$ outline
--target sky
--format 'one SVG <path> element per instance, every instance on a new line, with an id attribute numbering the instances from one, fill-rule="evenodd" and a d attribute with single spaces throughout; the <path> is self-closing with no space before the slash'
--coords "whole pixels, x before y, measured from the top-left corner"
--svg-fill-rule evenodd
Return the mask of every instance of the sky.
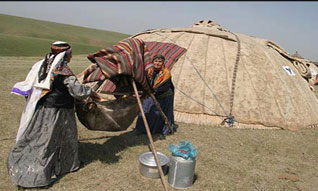
<path id="1" fill-rule="evenodd" d="M 296 51 L 305 58 L 316 61 L 318 61 L 318 1 L 220 1 L 112 1 L 74 1 L 70 2 L 64 1 L 2 1 L 0 4 L 0 13 L 17 16 L 74 25 L 129 34 L 132 35 L 150 29 L 175 28 L 188 27 L 201 20 L 211 20 L 219 24 L 223 28 L 235 33 L 244 34 L 274 41 L 289 53 L 293 55 Z"/>

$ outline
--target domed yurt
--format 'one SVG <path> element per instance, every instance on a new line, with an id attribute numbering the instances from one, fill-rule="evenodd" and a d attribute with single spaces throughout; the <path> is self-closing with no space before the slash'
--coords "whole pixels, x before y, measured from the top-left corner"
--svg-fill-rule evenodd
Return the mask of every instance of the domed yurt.
<path id="1" fill-rule="evenodd" d="M 318 101 L 314 94 L 311 90 L 308 81 L 311 77 L 310 70 L 308 66 L 298 58 L 288 54 L 283 48 L 271 41 L 242 34 L 234 33 L 223 28 L 213 21 L 201 21 L 187 28 L 177 28 L 150 30 L 131 36 L 147 42 L 156 42 L 173 43 L 185 49 L 186 53 L 181 56 L 172 68 L 172 78 L 175 88 L 174 108 L 176 121 L 203 125 L 224 124 L 229 124 L 239 128 L 249 127 L 254 128 L 266 128 L 289 129 L 293 130 L 308 127 L 315 127 L 318 123 Z"/>

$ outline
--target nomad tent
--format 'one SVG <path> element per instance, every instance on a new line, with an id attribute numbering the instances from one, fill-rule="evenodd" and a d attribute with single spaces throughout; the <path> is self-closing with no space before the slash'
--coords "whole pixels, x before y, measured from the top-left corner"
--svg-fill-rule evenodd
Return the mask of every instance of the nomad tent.
<path id="1" fill-rule="evenodd" d="M 150 30 L 131 36 L 147 42 L 156 42 L 173 43 L 187 50 L 185 54 L 175 63 L 172 69 L 172 79 L 176 89 L 174 102 L 175 116 L 175 121 L 206 125 L 225 123 L 241 128 L 247 127 L 258 128 L 298 129 L 306 127 L 315 127 L 318 123 L 318 101 L 308 83 L 311 77 L 310 66 L 298 58 L 290 55 L 283 49 L 273 42 L 268 40 L 231 32 L 212 21 L 201 21 L 187 28 L 177 28 Z"/>

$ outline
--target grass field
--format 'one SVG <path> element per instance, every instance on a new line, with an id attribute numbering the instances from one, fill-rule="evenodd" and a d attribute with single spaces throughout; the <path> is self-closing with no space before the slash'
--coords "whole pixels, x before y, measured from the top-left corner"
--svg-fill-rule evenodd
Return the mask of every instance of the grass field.
<path id="1" fill-rule="evenodd" d="M 17 36 L 2 34 L 0 34 L 1 50 L 0 57 L 1 55 L 12 56 L 37 56 L 41 55 L 46 56 L 44 55 L 50 51 L 49 47 L 51 43 L 55 41 L 47 39 L 42 39 L 30 37 Z M 74 56 L 75 55 L 80 54 L 87 54 L 93 53 L 103 48 L 109 47 L 109 46 L 113 44 L 107 43 L 104 47 L 100 46 L 86 45 L 72 42 L 74 43 L 70 43 L 72 47 Z"/>
<path id="2" fill-rule="evenodd" d="M 74 50 L 74 55 L 92 53 L 102 48 L 105 48 L 121 40 L 130 36 L 131 35 L 116 32 L 93 29 L 57 23 L 26 18 L 0 14 L 0 56 L 40 56 L 44 55 L 52 42 L 59 40 L 69 42 L 72 46 Z M 105 25 L 107 25 L 107 21 L 105 21 Z"/>
<path id="3" fill-rule="evenodd" d="M 298 131 L 274 130 L 235 129 L 213 126 L 200 126 L 182 123 L 178 123 L 179 127 L 178 132 L 174 135 L 161 139 L 154 137 L 156 149 L 170 157 L 168 149 L 169 144 L 176 144 L 180 141 L 187 140 L 194 144 L 198 151 L 195 173 L 195 182 L 189 190 L 202 191 L 255 191 L 318 191 L 318 129 L 305 129 Z M 146 135 L 135 135 L 132 131 L 133 125 L 123 132 L 100 132 L 88 130 L 78 122 L 80 158 L 85 166 L 78 171 L 64 176 L 51 187 L 46 189 L 52 191 L 104 191 L 137 190 L 149 190 L 156 191 L 163 190 L 160 179 L 152 179 L 144 177 L 139 173 L 138 158 L 141 153 L 148 151 L 148 140 Z M 12 184 L 7 172 L 6 159 L 11 148 L 14 144 L 20 118 L 25 102 L 24 98 L 9 93 L 15 83 L 23 80 L 34 62 L 42 57 L 0 57 L 0 102 L 1 106 L 0 113 L 0 191 L 13 191 L 19 189 Z M 88 66 L 89 62 L 84 55 L 73 56 L 70 66 L 74 72 L 78 73 Z M 169 187 L 169 191 L 176 189 Z M 165 175 L 166 181 L 169 175 Z"/>

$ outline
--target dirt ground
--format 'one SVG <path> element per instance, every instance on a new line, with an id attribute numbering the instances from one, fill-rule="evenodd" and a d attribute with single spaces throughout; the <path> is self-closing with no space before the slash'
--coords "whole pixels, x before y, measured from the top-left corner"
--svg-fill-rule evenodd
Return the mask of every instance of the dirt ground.
<path id="1" fill-rule="evenodd" d="M 170 156 L 168 149 L 169 144 L 176 144 L 183 140 L 188 140 L 197 148 L 198 152 L 196 160 L 194 185 L 186 190 L 223 191 L 277 191 L 318 191 L 318 129 L 305 129 L 297 131 L 238 129 L 214 126 L 199 126 L 190 124 L 178 123 L 179 127 L 177 133 L 160 140 L 159 136 L 154 137 L 156 150 Z M 84 166 L 76 172 L 61 177 L 55 184 L 43 190 L 54 191 L 96 191 L 147 190 L 158 191 L 163 189 L 160 179 L 151 179 L 142 176 L 139 171 L 138 155 L 148 151 L 148 140 L 146 135 L 137 135 L 132 132 L 133 125 L 125 131 L 119 132 L 104 132 L 88 130 L 78 121 L 79 141 L 79 154 Z M 7 173 L 6 160 L 9 152 L 15 142 L 15 138 L 19 124 L 21 113 L 24 107 L 25 99 L 16 95 L 10 94 L 10 90 L 15 83 L 23 80 L 34 62 L 42 58 L 10 57 L 0 57 L 0 73 L 1 89 L 0 100 L 1 106 L 0 115 L 0 191 L 7 191 L 21 190 L 13 185 Z M 76 74 L 81 71 L 89 65 L 84 56 L 73 56 L 71 67 Z M 168 190 L 176 190 L 170 186 Z M 165 175 L 166 181 L 169 175 Z M 32 189 L 37 191 L 42 189 Z"/>

